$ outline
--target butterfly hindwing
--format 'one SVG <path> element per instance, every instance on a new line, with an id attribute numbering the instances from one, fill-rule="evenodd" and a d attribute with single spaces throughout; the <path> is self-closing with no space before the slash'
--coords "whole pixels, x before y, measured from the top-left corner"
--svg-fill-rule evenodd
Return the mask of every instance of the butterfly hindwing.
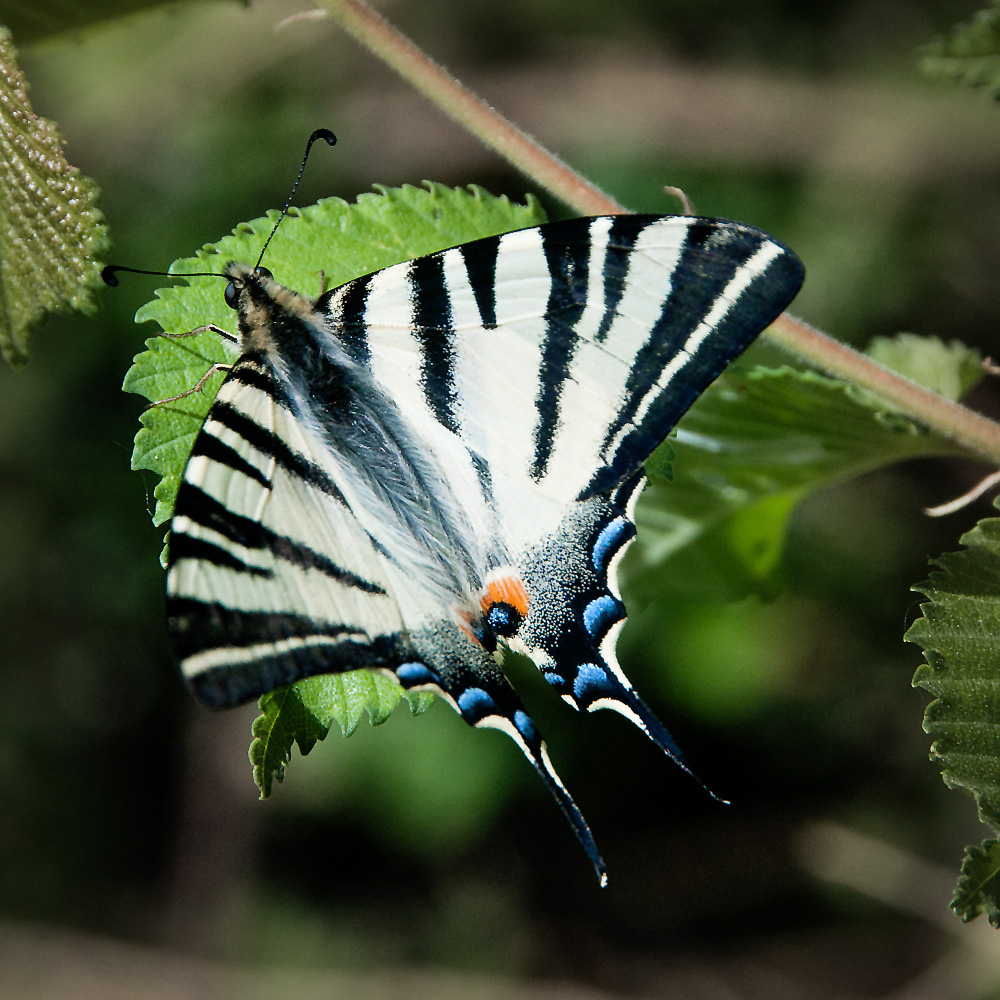
<path id="1" fill-rule="evenodd" d="M 495 660 L 451 623 L 443 622 L 413 634 L 413 644 L 423 660 L 407 663 L 395 672 L 405 689 L 429 689 L 443 695 L 468 724 L 480 728 L 498 729 L 512 739 L 535 768 L 567 819 L 603 883 L 606 878 L 606 869 L 588 825 L 551 763 L 544 740 Z"/>
<path id="2" fill-rule="evenodd" d="M 245 354 L 228 375 L 197 439 L 179 491 L 172 528 L 168 574 L 168 621 L 175 650 L 193 694 L 213 708 L 236 704 L 310 675 L 370 667 L 393 673 L 407 690 L 431 690 L 444 697 L 471 726 L 500 729 L 514 740 L 546 783 L 602 879 L 605 868 L 586 822 L 552 766 L 542 738 L 494 659 L 448 618 L 407 631 L 384 561 L 352 512 L 338 483 L 354 485 L 328 448 L 263 357 Z"/>
<path id="3" fill-rule="evenodd" d="M 499 728 L 515 741 L 543 778 L 600 874 L 605 870 L 586 823 L 551 765 L 544 743 L 497 663 L 504 643 L 528 653 L 557 692 L 576 709 L 612 708 L 631 719 L 683 768 L 689 768 L 669 733 L 639 698 L 616 661 L 615 641 L 626 615 L 616 580 L 617 564 L 635 533 L 632 511 L 644 481 L 641 465 L 699 394 L 791 300 L 802 280 L 801 263 L 779 243 L 747 226 L 715 220 L 643 216 L 617 216 L 555 223 L 466 244 L 359 278 L 312 301 L 241 264 L 226 268 L 236 295 L 241 353 L 212 405 L 184 473 L 171 526 L 168 609 L 171 637 L 185 677 L 199 699 L 214 707 L 235 704 L 312 674 L 372 667 L 395 675 L 405 689 L 436 690 L 473 726 Z"/>
<path id="4" fill-rule="evenodd" d="M 690 767 L 668 730 L 642 701 L 619 666 L 614 646 L 627 614 L 617 583 L 617 567 L 635 533 L 633 510 L 646 478 L 637 472 L 611 492 L 574 504 L 556 533 L 523 557 L 523 575 L 527 591 L 535 596 L 532 609 L 517 634 L 518 646 L 535 661 L 545 679 L 569 705 L 589 712 L 608 707 L 634 722 L 676 763 L 691 774 Z"/>

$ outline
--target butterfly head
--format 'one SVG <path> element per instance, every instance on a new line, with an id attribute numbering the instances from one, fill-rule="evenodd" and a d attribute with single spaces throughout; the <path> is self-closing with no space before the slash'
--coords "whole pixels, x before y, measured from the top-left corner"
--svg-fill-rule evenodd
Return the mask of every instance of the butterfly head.
<path id="1" fill-rule="evenodd" d="M 224 276 L 230 278 L 224 293 L 225 302 L 231 309 L 239 310 L 241 297 L 244 291 L 250 292 L 255 286 L 259 289 L 262 284 L 261 279 L 270 279 L 274 277 L 268 269 L 260 266 L 251 269 L 244 265 L 230 262 L 224 270 Z"/>
<path id="2" fill-rule="evenodd" d="M 314 303 L 308 298 L 281 285 L 267 268 L 231 262 L 222 270 L 222 276 L 228 279 L 224 294 L 226 304 L 237 312 L 239 329 L 243 350 L 267 350 L 273 347 L 273 338 L 278 328 L 300 320 L 309 322 L 314 314 Z"/>
<path id="3" fill-rule="evenodd" d="M 228 279 L 224 294 L 226 305 L 237 313 L 240 337 L 243 350 L 264 349 L 269 345 L 275 312 L 275 290 L 285 291 L 274 281 L 270 270 L 259 266 L 254 267 L 230 261 L 223 269 L 221 276 Z"/>

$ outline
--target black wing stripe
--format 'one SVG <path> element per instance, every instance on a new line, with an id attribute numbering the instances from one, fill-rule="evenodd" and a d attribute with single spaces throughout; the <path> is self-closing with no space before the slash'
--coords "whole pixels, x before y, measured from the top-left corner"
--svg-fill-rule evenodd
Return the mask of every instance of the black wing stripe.
<path id="1" fill-rule="evenodd" d="M 672 428 L 686 411 L 731 361 L 743 351 L 762 329 L 767 327 L 780 311 L 771 305 L 755 310 L 753 306 L 754 289 L 752 283 L 743 294 L 746 299 L 741 309 L 730 309 L 726 315 L 713 324 L 712 337 L 702 342 L 692 353 L 691 360 L 684 365 L 683 379 L 672 380 L 668 391 L 658 390 L 635 429 L 618 449 L 633 452 L 649 445 L 650 450 L 663 439 L 664 433 L 660 429 L 665 425 Z M 800 281 L 801 273 L 795 263 L 786 257 L 778 257 L 767 271 L 767 280 L 772 283 L 782 280 L 783 270 L 792 281 Z M 747 316 L 753 316 L 753 322 L 748 325 Z M 684 386 L 682 391 L 678 391 L 676 383 Z"/>
<path id="2" fill-rule="evenodd" d="M 591 222 L 588 218 L 563 222 L 558 231 L 558 238 L 552 238 L 549 230 L 542 228 L 542 246 L 551 279 L 550 292 L 545 311 L 546 331 L 541 347 L 536 406 L 538 417 L 533 436 L 534 452 L 529 474 L 536 481 L 545 476 L 551 454 L 556 430 L 560 420 L 560 398 L 564 384 L 569 374 L 577 339 L 574 329 L 587 305 Z"/>
<path id="3" fill-rule="evenodd" d="M 206 429 L 211 422 L 217 422 L 241 437 L 260 453 L 275 460 L 280 466 L 318 490 L 345 504 L 343 495 L 327 474 L 317 465 L 288 447 L 282 439 L 224 400 L 217 400 L 210 409 Z"/>
<path id="4" fill-rule="evenodd" d="M 699 259 L 706 241 L 715 234 L 716 228 L 697 221 L 690 226 L 673 276 L 670 290 L 663 302 L 660 315 L 646 343 L 636 355 L 628 382 L 628 402 L 611 428 L 610 437 L 631 420 L 646 394 L 655 386 L 665 366 L 684 350 L 692 334 L 730 282 L 737 271 L 760 245 L 760 239 L 745 240 L 742 246 L 733 246 L 731 253 L 715 260 L 710 274 L 700 273 Z M 686 398 L 681 406 L 685 411 L 691 400 Z M 700 280 L 686 280 L 696 275 Z"/>
<path id="5" fill-rule="evenodd" d="M 289 613 L 251 612 L 230 608 L 218 602 L 204 602 L 189 598 L 173 598 L 168 605 L 169 626 L 176 653 L 182 663 L 206 654 L 218 661 L 215 665 L 187 674 L 187 682 L 197 698 L 209 707 L 222 708 L 244 703 L 270 691 L 314 674 L 343 672 L 366 667 L 392 667 L 413 657 L 413 650 L 397 633 L 374 636 L 347 624 L 322 621 Z"/>
<path id="6" fill-rule="evenodd" d="M 427 404 L 438 421 L 454 433 L 460 432 L 456 417 L 457 401 L 455 382 L 455 367 L 456 361 L 451 303 L 445 279 L 443 254 L 437 254 L 413 260 L 409 270 L 413 315 L 413 332 L 421 351 L 420 384 Z"/>
<path id="7" fill-rule="evenodd" d="M 290 404 L 288 398 L 279 382 L 256 354 L 243 355 L 227 376 L 227 382 L 239 384 L 257 389 L 269 396 L 277 403 L 287 408 Z"/>
<path id="8" fill-rule="evenodd" d="M 627 215 L 619 215 L 614 218 L 608 234 L 601 276 L 603 284 L 604 314 L 594 337 L 595 342 L 600 343 L 605 340 L 616 316 L 626 289 L 630 255 L 640 234 L 647 227 L 637 226 L 634 218 Z"/>
<path id="9" fill-rule="evenodd" d="M 353 280 L 343 286 L 331 290 L 319 298 L 316 303 L 317 312 L 325 316 L 330 314 L 331 302 L 335 296 L 339 304 L 339 316 L 336 316 L 338 338 L 349 355 L 356 362 L 367 366 L 370 361 L 370 352 L 366 314 L 373 273 Z"/>
<path id="10" fill-rule="evenodd" d="M 173 598 L 169 610 L 172 619 L 200 619 L 200 624 L 205 630 L 199 637 L 199 643 L 188 646 L 181 642 L 177 651 L 187 658 L 205 649 L 231 649 L 235 651 L 256 647 L 264 643 L 293 639 L 304 639 L 322 637 L 334 639 L 351 638 L 368 638 L 364 630 L 352 625 L 322 620 L 292 613 L 246 610 L 228 607 L 217 601 L 202 601 L 192 598 Z M 177 629 L 181 637 L 188 635 L 189 629 Z"/>
<path id="11" fill-rule="evenodd" d="M 497 260 L 501 242 L 501 236 L 493 236 L 456 247 L 463 259 L 480 317 L 480 321 L 484 329 L 493 330 L 497 328 L 496 305 L 496 276 Z"/>
<path id="12" fill-rule="evenodd" d="M 476 474 L 482 496 L 485 504 L 492 508 L 494 501 L 493 479 L 488 463 L 476 451 L 468 450 L 468 455 Z"/>
<path id="13" fill-rule="evenodd" d="M 248 550 L 267 551 L 276 557 L 305 571 L 314 570 L 342 584 L 371 594 L 385 595 L 383 588 L 340 566 L 323 554 L 304 544 L 270 530 L 255 519 L 236 514 L 206 492 L 189 483 L 184 483 L 179 491 L 175 511 L 175 518 L 187 518 L 201 527 L 214 532 L 231 542 Z M 190 557 L 181 540 L 198 541 L 183 531 L 177 531 L 175 535 L 180 544 L 171 543 L 170 556 L 171 566 L 183 558 Z"/>
<path id="14" fill-rule="evenodd" d="M 645 460 L 697 398 L 727 365 L 775 318 L 802 281 L 801 262 L 763 234 L 737 225 L 691 220 L 670 286 L 648 340 L 636 353 L 625 388 L 625 403 L 609 426 L 601 449 L 608 460 L 579 495 L 580 499 L 607 490 Z M 716 305 L 728 303 L 727 312 L 714 318 L 711 336 L 699 338 L 692 336 Z M 746 283 L 740 273 L 761 250 L 768 261 L 758 272 L 753 265 L 745 271 Z M 665 383 L 664 372 L 679 359 L 683 361 Z M 766 290 L 763 295 L 756 290 L 759 282 Z"/>
<path id="15" fill-rule="evenodd" d="M 192 456 L 202 456 L 211 461 L 219 463 L 251 479 L 266 489 L 271 489 L 271 482 L 262 472 L 250 463 L 234 449 L 210 433 L 202 433 L 196 439 L 192 452 Z"/>
<path id="16" fill-rule="evenodd" d="M 180 532 L 175 532 L 170 535 L 169 550 L 169 560 L 171 566 L 183 560 L 192 560 L 250 575 L 265 578 L 273 578 L 273 571 L 248 563 L 240 559 L 229 550 L 212 542 Z"/>

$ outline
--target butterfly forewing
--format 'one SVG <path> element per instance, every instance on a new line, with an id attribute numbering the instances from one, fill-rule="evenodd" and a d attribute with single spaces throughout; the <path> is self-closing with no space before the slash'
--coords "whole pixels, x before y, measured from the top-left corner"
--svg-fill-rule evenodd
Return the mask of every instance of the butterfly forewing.
<path id="1" fill-rule="evenodd" d="M 472 243 L 384 271 L 335 291 L 322 306 L 351 339 L 360 328 L 373 373 L 409 415 L 421 415 L 455 429 L 472 451 L 486 458 L 491 468 L 533 483 L 554 499 L 566 501 L 609 489 L 639 467 L 706 385 L 786 306 L 802 282 L 801 263 L 785 247 L 758 231 L 736 223 L 678 217 L 618 216 L 561 222 Z"/>

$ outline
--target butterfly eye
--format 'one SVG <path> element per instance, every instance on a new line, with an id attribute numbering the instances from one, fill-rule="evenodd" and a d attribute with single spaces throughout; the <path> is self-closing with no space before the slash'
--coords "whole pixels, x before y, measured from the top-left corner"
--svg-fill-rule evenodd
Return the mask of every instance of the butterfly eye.
<path id="1" fill-rule="evenodd" d="M 235 281 L 230 281 L 227 286 L 224 293 L 225 303 L 232 309 L 237 309 L 239 297 L 239 287 Z"/>
<path id="2" fill-rule="evenodd" d="M 259 277 L 269 278 L 273 278 L 273 274 L 268 269 L 264 267 L 258 266 L 255 270 L 255 274 Z"/>

